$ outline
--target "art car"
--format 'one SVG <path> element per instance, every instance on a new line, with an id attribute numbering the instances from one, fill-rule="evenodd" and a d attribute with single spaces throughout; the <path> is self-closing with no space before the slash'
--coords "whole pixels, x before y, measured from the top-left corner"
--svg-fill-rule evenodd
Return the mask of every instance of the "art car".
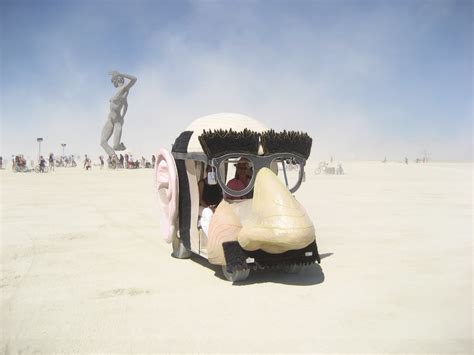
<path id="1" fill-rule="evenodd" d="M 312 139 L 305 133 L 292 131 L 275 132 L 254 119 L 240 114 L 220 113 L 195 119 L 176 139 L 170 152 L 163 147 L 159 150 L 155 167 L 155 185 L 162 211 L 161 229 L 165 241 L 172 244 L 172 255 L 177 258 L 188 258 L 194 253 L 206 258 L 211 264 L 222 266 L 224 277 L 233 282 L 245 280 L 252 269 L 276 268 L 291 273 L 299 272 L 303 266 L 320 262 L 317 246 L 314 226 L 305 209 L 293 196 L 304 180 L 304 167 L 311 150 Z M 214 200 L 206 203 L 206 197 L 214 196 Z"/>

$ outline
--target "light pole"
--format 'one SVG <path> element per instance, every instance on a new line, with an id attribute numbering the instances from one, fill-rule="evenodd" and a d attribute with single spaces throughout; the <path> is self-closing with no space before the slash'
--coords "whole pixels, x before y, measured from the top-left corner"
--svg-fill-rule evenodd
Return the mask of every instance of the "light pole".
<path id="1" fill-rule="evenodd" d="M 41 154 L 41 143 L 43 140 L 44 139 L 40 137 L 36 139 L 38 140 L 37 141 L 39 145 L 39 150 L 38 161 L 40 160 Z"/>
<path id="2" fill-rule="evenodd" d="M 64 151 L 66 144 L 67 143 L 62 143 L 61 145 L 63 149 L 63 152 L 62 156 L 64 156 Z"/>

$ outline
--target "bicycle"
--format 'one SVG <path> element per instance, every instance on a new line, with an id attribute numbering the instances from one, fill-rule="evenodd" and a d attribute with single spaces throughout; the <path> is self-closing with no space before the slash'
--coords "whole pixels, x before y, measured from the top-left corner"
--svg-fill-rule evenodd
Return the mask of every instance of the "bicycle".
<path id="1" fill-rule="evenodd" d="M 48 173 L 49 169 L 47 166 L 45 166 L 43 167 L 43 171 L 41 171 L 41 169 L 40 165 L 37 165 L 34 169 L 35 172 L 38 173 L 43 172 L 41 173 Z"/>
<path id="2" fill-rule="evenodd" d="M 326 162 L 324 161 L 319 163 L 318 168 L 315 169 L 315 174 L 318 175 L 322 173 L 325 173 L 327 168 L 329 164 Z"/>

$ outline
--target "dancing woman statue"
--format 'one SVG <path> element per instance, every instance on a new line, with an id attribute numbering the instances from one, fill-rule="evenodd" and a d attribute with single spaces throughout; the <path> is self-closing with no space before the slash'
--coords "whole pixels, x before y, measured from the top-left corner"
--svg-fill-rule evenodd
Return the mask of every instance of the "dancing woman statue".
<path id="1" fill-rule="evenodd" d="M 110 100 L 110 111 L 105 125 L 102 131 L 101 140 L 101 145 L 102 147 L 110 157 L 114 156 L 116 151 L 122 151 L 126 149 L 125 145 L 121 141 L 122 129 L 124 122 L 124 117 L 127 111 L 128 107 L 127 97 L 130 89 L 136 82 L 137 78 L 131 75 L 120 73 L 116 71 L 112 71 L 108 73 L 112 76 L 111 80 L 114 86 L 118 89 L 115 95 Z M 108 141 L 112 135 L 114 134 L 112 148 L 108 143 Z M 125 84 L 125 79 L 129 80 L 127 84 Z"/>

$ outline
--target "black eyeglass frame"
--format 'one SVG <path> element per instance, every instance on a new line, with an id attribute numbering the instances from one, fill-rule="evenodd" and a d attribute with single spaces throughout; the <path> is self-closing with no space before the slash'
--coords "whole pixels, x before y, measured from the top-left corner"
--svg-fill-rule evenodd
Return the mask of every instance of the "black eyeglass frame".
<path id="1" fill-rule="evenodd" d="M 251 180 L 246 188 L 240 191 L 233 190 L 227 187 L 226 182 L 222 178 L 218 171 L 216 173 L 218 182 L 224 192 L 229 195 L 235 197 L 240 197 L 245 195 L 253 189 L 257 173 L 263 167 L 271 168 L 271 163 L 276 159 L 280 159 L 285 160 L 290 159 L 297 162 L 300 166 L 298 180 L 294 187 L 288 190 L 292 193 L 296 192 L 299 188 L 301 186 L 304 175 L 304 167 L 306 163 L 306 159 L 302 156 L 291 153 L 276 153 L 264 156 L 245 153 L 231 153 L 214 158 L 209 159 L 205 154 L 201 153 L 172 152 L 173 157 L 177 160 L 193 160 L 202 162 L 213 167 L 213 169 L 218 170 L 221 163 L 226 160 L 232 158 L 244 158 L 252 162 L 254 171 Z M 288 185 L 285 166 L 283 164 L 283 170 L 287 187 Z"/>
<path id="2" fill-rule="evenodd" d="M 289 160 L 296 161 L 299 166 L 300 166 L 298 180 L 296 184 L 289 190 L 292 193 L 296 192 L 301 185 L 304 174 L 304 167 L 307 160 L 302 157 L 292 153 L 277 153 L 263 156 L 245 153 L 230 153 L 219 157 L 210 159 L 210 165 L 216 170 L 217 180 L 223 191 L 227 194 L 234 197 L 241 197 L 249 193 L 254 187 L 256 177 L 259 170 L 265 167 L 270 168 L 273 161 L 280 159 L 284 161 Z M 219 173 L 221 163 L 232 158 L 246 159 L 253 164 L 253 173 L 250 182 L 243 190 L 237 191 L 230 189 L 226 184 L 224 177 Z M 287 187 L 288 187 L 289 189 L 285 166 L 283 163 L 283 171 Z"/>

